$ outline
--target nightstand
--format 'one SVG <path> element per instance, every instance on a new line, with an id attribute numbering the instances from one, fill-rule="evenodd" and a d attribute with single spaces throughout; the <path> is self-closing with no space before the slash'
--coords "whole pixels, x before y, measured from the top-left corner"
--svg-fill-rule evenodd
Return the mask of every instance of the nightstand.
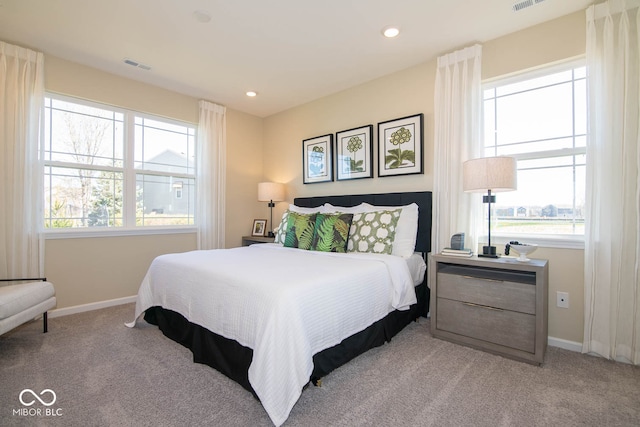
<path id="1" fill-rule="evenodd" d="M 258 236 L 243 236 L 242 239 L 242 246 L 247 246 L 258 243 L 273 243 L 274 241 L 274 237 Z"/>
<path id="2" fill-rule="evenodd" d="M 429 282 L 431 294 L 431 331 L 433 336 L 533 364 L 543 363 L 547 343 L 548 291 L 548 261 L 532 259 L 528 262 L 520 262 L 513 258 L 463 258 L 441 255 L 431 255 L 429 263 Z"/>

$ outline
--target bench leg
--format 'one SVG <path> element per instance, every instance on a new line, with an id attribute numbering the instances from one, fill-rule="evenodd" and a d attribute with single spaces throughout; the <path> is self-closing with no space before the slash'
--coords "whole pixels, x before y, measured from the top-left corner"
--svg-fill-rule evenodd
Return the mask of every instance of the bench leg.
<path id="1" fill-rule="evenodd" d="M 46 312 L 44 312 L 43 317 L 43 333 L 47 333 L 48 331 L 48 313 Z"/>

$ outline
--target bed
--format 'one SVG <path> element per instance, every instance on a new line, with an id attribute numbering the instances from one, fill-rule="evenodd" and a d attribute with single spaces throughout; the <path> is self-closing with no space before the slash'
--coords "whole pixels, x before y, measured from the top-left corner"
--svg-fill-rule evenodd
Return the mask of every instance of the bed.
<path id="1" fill-rule="evenodd" d="M 309 380 L 317 385 L 322 377 L 364 352 L 387 342 L 414 319 L 428 314 L 429 298 L 425 273 L 421 281 L 408 267 L 409 259 L 389 255 L 316 253 L 269 243 L 249 247 L 161 256 L 154 260 L 140 288 L 136 305 L 136 320 L 144 313 L 144 320 L 158 326 L 166 336 L 190 349 L 196 362 L 209 365 L 238 383 L 259 399 L 275 425 L 282 425 Z M 327 205 L 351 207 L 366 203 L 377 206 L 403 206 L 416 203 L 419 211 L 415 249 L 424 264 L 431 243 L 431 192 L 400 193 L 296 198 L 293 203 L 302 209 L 317 208 Z M 210 275 L 215 275 L 215 294 L 210 294 Z M 296 280 L 306 272 L 313 272 L 303 283 Z M 127 326 L 135 327 L 135 320 Z M 256 280 L 255 271 L 261 272 Z"/>

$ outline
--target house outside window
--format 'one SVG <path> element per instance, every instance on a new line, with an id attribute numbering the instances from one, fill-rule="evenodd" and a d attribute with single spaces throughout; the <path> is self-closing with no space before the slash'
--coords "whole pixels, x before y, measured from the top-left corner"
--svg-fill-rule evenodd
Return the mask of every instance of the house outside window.
<path id="1" fill-rule="evenodd" d="M 196 131 L 194 125 L 58 95 L 48 95 L 45 100 L 45 181 L 44 185 L 45 201 L 44 223 L 47 230 L 113 230 L 191 226 L 195 225 L 195 155 Z M 176 183 L 180 183 L 180 197 L 177 197 Z"/>
<path id="2" fill-rule="evenodd" d="M 548 68 L 505 79 L 497 80 L 484 85 L 484 156 L 514 156 L 517 160 L 518 191 L 497 194 L 492 220 L 492 234 L 518 239 L 526 236 L 580 239 L 584 236 L 585 171 L 587 130 L 587 92 L 586 69 L 583 61 Z"/>

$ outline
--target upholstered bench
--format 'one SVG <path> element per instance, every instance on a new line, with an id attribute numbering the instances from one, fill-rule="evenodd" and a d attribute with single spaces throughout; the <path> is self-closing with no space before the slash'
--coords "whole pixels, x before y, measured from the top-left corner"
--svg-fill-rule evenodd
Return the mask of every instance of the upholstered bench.
<path id="1" fill-rule="evenodd" d="M 42 314 L 43 316 L 43 329 L 46 334 L 47 330 L 47 311 L 56 305 L 55 291 L 53 285 L 45 279 L 27 279 L 30 280 L 41 280 L 7 285 L 0 284 L 0 335 L 24 323 L 33 319 Z M 0 282 L 17 282 L 22 280 L 1 280 Z"/>

